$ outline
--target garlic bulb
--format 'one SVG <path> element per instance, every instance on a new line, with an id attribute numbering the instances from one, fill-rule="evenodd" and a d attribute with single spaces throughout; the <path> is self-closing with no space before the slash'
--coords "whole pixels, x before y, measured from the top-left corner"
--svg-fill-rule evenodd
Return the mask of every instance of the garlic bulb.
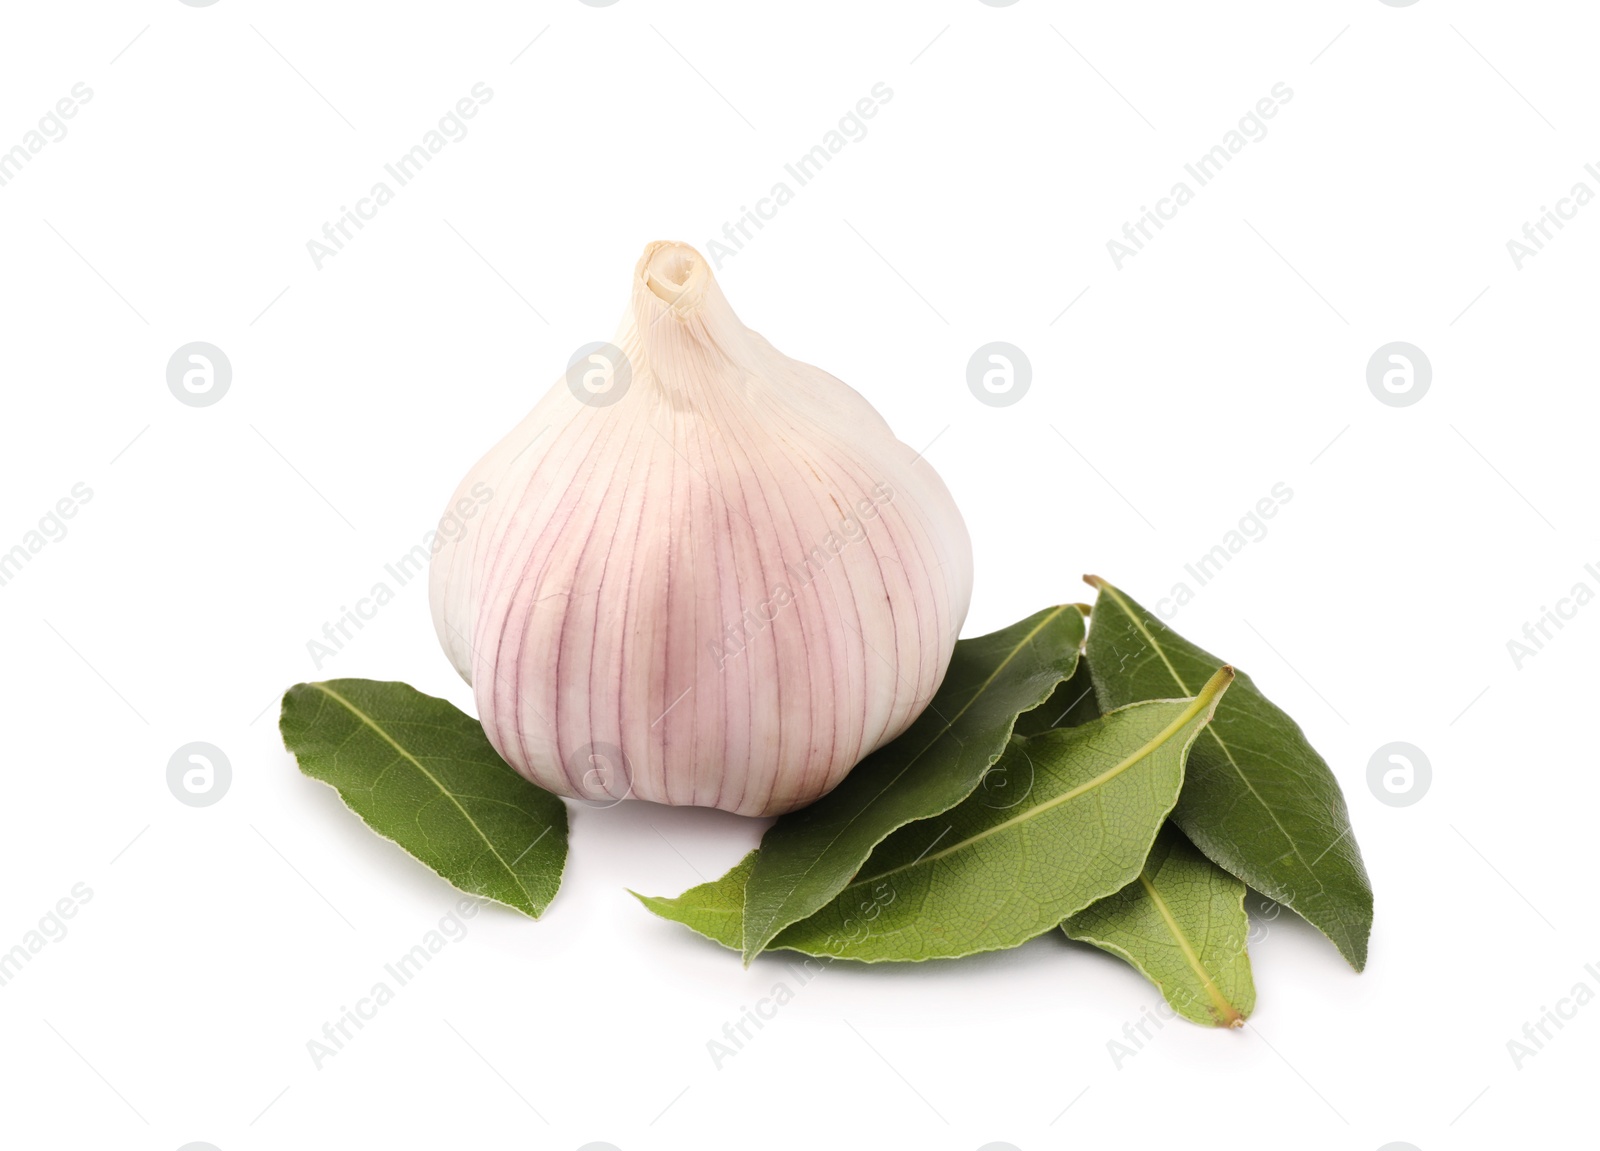
<path id="1" fill-rule="evenodd" d="M 447 532 L 432 559 L 430 598 L 436 629 L 450 661 L 473 687 L 487 738 L 530 781 L 556 793 L 602 803 L 626 796 L 768 816 L 805 805 L 833 788 L 865 755 L 902 733 L 928 703 L 944 677 L 970 598 L 973 560 L 965 524 L 940 478 L 855 391 L 823 371 L 789 359 L 738 321 L 699 253 L 681 243 L 652 243 L 633 279 L 631 305 L 613 345 L 575 363 L 517 427 L 466 475 L 446 511 Z"/>

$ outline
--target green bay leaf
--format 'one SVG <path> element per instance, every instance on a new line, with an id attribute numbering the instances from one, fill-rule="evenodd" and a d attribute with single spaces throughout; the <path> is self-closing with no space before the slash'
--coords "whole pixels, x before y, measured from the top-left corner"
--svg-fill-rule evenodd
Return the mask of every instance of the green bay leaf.
<path id="1" fill-rule="evenodd" d="M 346 804 L 380 835 L 389 838 L 461 890 L 498 901 L 537 919 L 556 894 L 567 855 L 567 811 L 561 800 L 522 778 L 493 750 L 479 722 L 444 700 L 428 696 L 403 683 L 342 679 L 291 686 L 283 698 L 279 730 L 303 773 L 335 788 Z"/>
<path id="2" fill-rule="evenodd" d="M 1067 917 L 1134 881 L 1182 786 L 1186 753 L 1211 716 L 1233 673 L 1224 667 L 1192 699 L 1145 702 L 1118 709 L 1084 725 L 1013 738 L 994 770 L 1012 777 L 1005 789 L 980 788 L 945 814 L 902 827 L 883 841 L 856 878 L 825 907 L 780 933 L 771 946 L 870 962 L 949 958 L 1012 947 L 1055 928 Z"/>
<path id="3" fill-rule="evenodd" d="M 837 788 L 808 807 L 782 817 L 767 831 L 745 885 L 743 954 L 747 963 L 789 926 L 823 907 L 847 886 L 877 845 L 900 826 L 940 814 L 966 799 L 1005 749 L 1018 715 L 1046 700 L 1056 686 L 1074 673 L 1084 635 L 1084 619 L 1077 606 L 1064 605 L 1042 611 L 998 632 L 958 642 L 945 679 L 929 706 L 904 734 L 860 762 Z"/>
<path id="4" fill-rule="evenodd" d="M 1121 891 L 1068 918 L 1061 927 L 1070 938 L 1088 942 L 1127 961 L 1155 984 L 1168 1002 L 1182 1017 L 1207 1026 L 1240 1026 L 1254 1008 L 1255 992 L 1247 951 L 1248 921 L 1244 906 L 1246 885 L 1205 858 L 1170 821 L 1161 831 L 1137 879 Z"/>
<path id="5" fill-rule="evenodd" d="M 644 906 L 660 917 L 683 924 L 701 935 L 735 951 L 742 950 L 744 889 L 757 855 L 753 850 L 723 876 L 690 889 L 675 898 L 646 896 L 630 891 Z"/>
<path id="6" fill-rule="evenodd" d="M 1079 726 L 1101 715 L 1087 658 L 1080 658 L 1072 676 L 1060 684 L 1046 701 L 1037 707 L 1018 716 L 1014 729 L 1014 735 L 1031 736 L 1053 728 Z"/>
<path id="7" fill-rule="evenodd" d="M 1357 971 L 1364 967 L 1372 920 L 1373 894 L 1339 786 L 1324 759 L 1313 749 L 1297 724 L 1262 694 L 1242 671 L 1207 731 L 1190 754 L 1187 782 L 1172 817 L 1194 844 L 1212 860 L 1271 899 L 1289 906 L 1325 934 Z M 1101 706 L 1111 707 L 1190 691 L 1223 662 L 1171 631 L 1142 606 L 1105 581 L 1087 577 L 1099 590 L 1086 652 Z"/>

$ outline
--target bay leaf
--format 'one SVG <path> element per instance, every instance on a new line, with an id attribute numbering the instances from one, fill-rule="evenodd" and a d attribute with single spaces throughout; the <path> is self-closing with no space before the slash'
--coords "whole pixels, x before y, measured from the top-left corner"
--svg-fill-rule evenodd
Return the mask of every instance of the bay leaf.
<path id="1" fill-rule="evenodd" d="M 1016 785 L 999 795 L 982 788 L 942 815 L 903 826 L 884 840 L 855 878 L 827 906 L 782 931 L 771 946 L 870 962 L 948 958 L 1013 947 L 1057 927 L 1065 918 L 1134 881 L 1182 787 L 1186 752 L 1212 715 L 1233 674 L 1224 667 L 1190 699 L 1145 702 L 1120 708 L 1082 726 L 1050 730 L 1031 737 L 1013 736 L 995 770 L 1012 774 Z"/>
<path id="2" fill-rule="evenodd" d="M 781 817 L 766 833 L 745 887 L 743 952 L 746 964 L 789 925 L 810 915 L 844 890 L 878 844 L 903 825 L 945 812 L 969 796 L 1006 747 L 1018 714 L 1039 705 L 1075 670 L 1084 634 L 1084 617 L 1074 605 L 1061 605 L 1035 614 L 999 632 L 959 641 L 944 681 L 926 710 L 900 737 L 866 757 L 832 792 L 805 808 Z"/>
<path id="3" fill-rule="evenodd" d="M 519 776 L 493 749 L 478 721 L 444 700 L 428 696 L 403 683 L 342 679 L 291 686 L 283 698 L 279 731 L 303 773 L 335 788 L 348 806 L 377 833 L 393 841 L 461 890 L 495 900 L 537 919 L 557 893 L 567 854 L 567 811 L 562 801 Z"/>
<path id="4" fill-rule="evenodd" d="M 1240 1026 L 1254 1008 L 1255 992 L 1246 945 L 1249 927 L 1244 905 L 1246 885 L 1210 861 L 1170 822 L 1163 827 L 1137 879 L 1121 891 L 1068 918 L 1061 927 L 1070 938 L 1088 942 L 1127 961 L 1160 989 L 1167 1002 L 1184 1018 L 1206 1026 Z"/>
<path id="5" fill-rule="evenodd" d="M 1013 732 L 1018 735 L 1031 736 L 1053 728 L 1079 726 L 1101 715 L 1087 658 L 1081 656 L 1072 676 L 1059 685 L 1048 699 L 1037 707 L 1018 716 Z"/>
<path id="6" fill-rule="evenodd" d="M 1295 722 L 1261 693 L 1242 671 L 1211 724 L 1190 755 L 1187 782 L 1172 817 L 1194 844 L 1214 862 L 1273 900 L 1293 909 L 1327 936 L 1358 972 L 1365 965 L 1372 918 L 1372 891 L 1338 782 Z M 1109 708 L 1190 691 L 1223 662 L 1170 630 L 1142 606 L 1102 579 L 1085 577 L 1098 590 L 1087 654 L 1100 705 Z"/>
<path id="7" fill-rule="evenodd" d="M 757 851 L 751 851 L 727 873 L 715 880 L 696 886 L 673 898 L 645 896 L 629 890 L 644 906 L 660 917 L 683 924 L 701 935 L 735 951 L 743 950 L 743 910 L 745 886 L 757 856 Z"/>

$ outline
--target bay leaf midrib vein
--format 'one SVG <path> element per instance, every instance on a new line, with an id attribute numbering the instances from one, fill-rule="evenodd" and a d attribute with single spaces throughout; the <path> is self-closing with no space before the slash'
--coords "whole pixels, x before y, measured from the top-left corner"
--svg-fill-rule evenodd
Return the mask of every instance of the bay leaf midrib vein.
<path id="1" fill-rule="evenodd" d="M 1280 821 L 1275 810 L 1260 794 L 1234 757 L 1231 749 L 1212 727 L 1208 726 L 1206 732 L 1215 742 L 1240 780 L 1283 835 L 1295 858 L 1321 887 L 1321 882 L 1312 866 L 1306 862 L 1297 839 Z M 1102 588 L 1115 600 L 1118 606 L 1149 643 L 1182 691 L 1189 691 L 1182 678 L 1168 659 L 1161 645 L 1145 627 L 1116 588 L 1108 584 L 1100 584 Z"/>
<path id="2" fill-rule="evenodd" d="M 1194 950 L 1186 934 L 1178 923 L 1165 900 L 1142 869 L 1138 879 L 1155 906 L 1169 932 L 1177 943 L 1187 963 L 1200 979 L 1208 995 L 1223 1018 L 1230 1026 L 1243 1018 L 1240 1013 L 1223 994 Z"/>
<path id="3" fill-rule="evenodd" d="M 1067 610 L 1077 610 L 1068 605 L 1059 605 L 1018 642 L 951 720 L 944 722 L 939 733 L 902 766 L 864 806 L 863 811 L 873 804 L 935 745 L 993 684 L 998 676 L 1041 631 Z M 801 879 L 809 877 L 860 817 L 860 812 L 842 825 L 838 831 L 817 854 L 815 859 L 800 874 Z M 794 887 L 779 904 L 779 913 L 790 904 Z"/>
<path id="4" fill-rule="evenodd" d="M 1215 700 L 1228 680 L 1220 686 L 1196 696 L 1184 710 L 1163 729 L 1116 765 L 1092 779 L 1004 821 L 957 842 L 937 852 L 859 881 L 863 883 L 875 883 L 912 867 L 929 864 L 1019 824 L 1023 824 L 1112 780 L 1163 746 Z"/>
<path id="5" fill-rule="evenodd" d="M 507 864 L 495 845 L 460 802 L 416 757 L 393 738 L 373 719 L 349 700 L 325 684 L 318 683 L 310 685 L 338 702 L 360 721 L 369 727 L 428 779 L 459 811 L 531 904 L 537 904 L 535 898 L 511 866 Z"/>

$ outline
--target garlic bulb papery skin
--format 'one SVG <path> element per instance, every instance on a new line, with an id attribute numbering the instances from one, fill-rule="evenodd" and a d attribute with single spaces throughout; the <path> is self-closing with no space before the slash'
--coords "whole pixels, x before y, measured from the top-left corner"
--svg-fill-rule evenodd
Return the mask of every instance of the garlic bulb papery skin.
<path id="1" fill-rule="evenodd" d="M 708 806 L 748 815 L 774 815 L 805 805 L 832 789 L 864 756 L 904 732 L 943 680 L 973 587 L 971 545 L 965 525 L 942 480 L 853 389 L 819 369 L 788 359 L 738 320 L 698 252 L 685 244 L 654 243 L 640 259 L 612 356 L 576 364 L 463 479 L 445 514 L 457 529 L 431 560 L 430 595 L 434 623 L 448 657 L 474 690 L 481 720 L 493 747 L 521 774 L 545 790 L 603 805 L 629 795 L 667 804 Z"/>

